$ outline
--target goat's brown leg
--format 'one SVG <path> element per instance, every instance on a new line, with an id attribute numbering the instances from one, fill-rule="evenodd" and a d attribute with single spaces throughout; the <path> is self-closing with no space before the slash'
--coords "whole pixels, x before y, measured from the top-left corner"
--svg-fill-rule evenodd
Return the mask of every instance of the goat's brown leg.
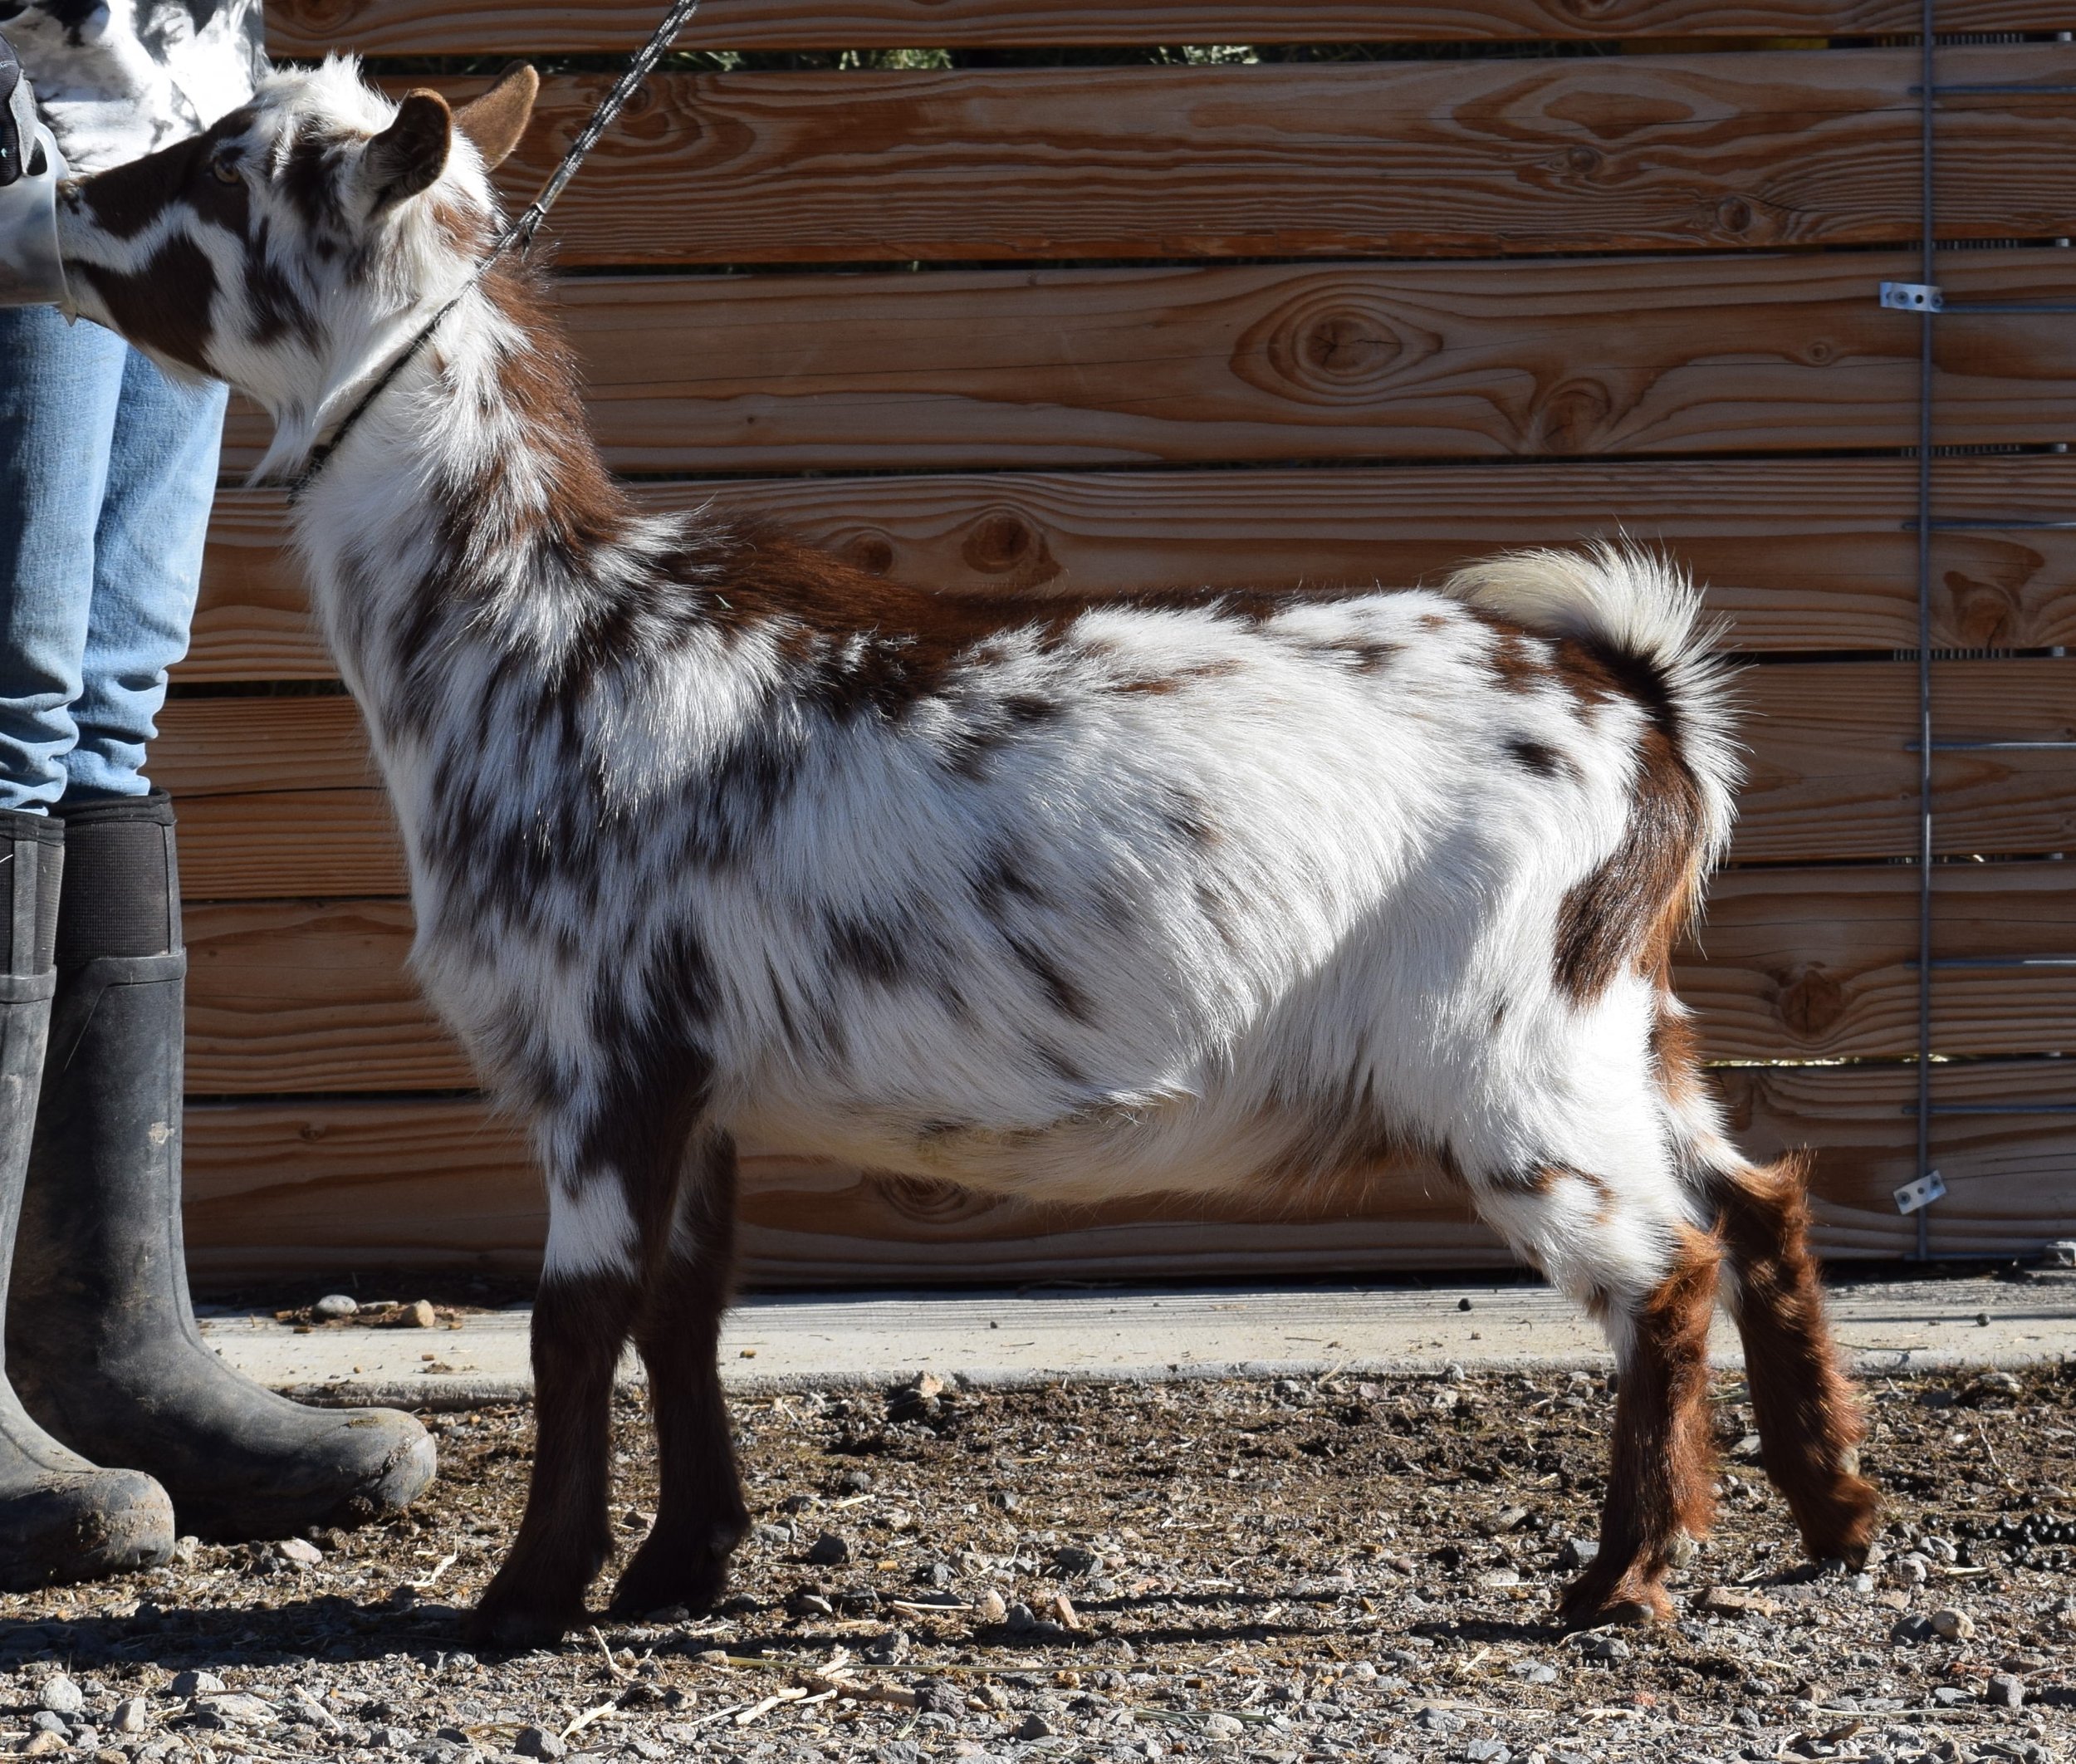
<path id="1" fill-rule="evenodd" d="M 732 1273 L 737 1164 L 733 1142 L 717 1134 L 700 1145 L 684 1179 L 668 1243 L 649 1276 L 634 1335 L 648 1371 L 659 1447 L 660 1491 L 657 1521 L 616 1586 L 610 1610 L 617 1616 L 637 1616 L 677 1605 L 695 1612 L 712 1608 L 725 1586 L 728 1559 L 748 1526 L 717 1361 L 717 1346 Z"/>
<path id="2" fill-rule="evenodd" d="M 527 1504 L 512 1549 L 472 1615 L 470 1634 L 478 1644 L 519 1649 L 550 1644 L 582 1619 L 585 1590 L 610 1556 L 612 1541 L 607 1517 L 611 1398 L 615 1367 L 635 1314 L 639 1284 L 631 1274 L 604 1272 L 573 1275 L 549 1273 L 539 1290 L 532 1321 L 531 1355 L 535 1378 L 536 1444 Z"/>
<path id="3" fill-rule="evenodd" d="M 1713 1517 L 1708 1396 L 1707 1336 L 1714 1305 L 1720 1251 L 1712 1238 L 1684 1232 L 1672 1266 L 1657 1286 L 1633 1307 L 1618 1335 L 1620 1371 L 1610 1469 L 1598 1556 L 1567 1588 L 1559 1606 L 1561 1619 L 1570 1627 L 1668 1617 L 1672 1608 L 1662 1581 L 1685 1540 L 1704 1535 Z"/>
<path id="4" fill-rule="evenodd" d="M 1786 1498 L 1808 1552 L 1815 1559 L 1863 1560 L 1878 1521 L 1879 1493 L 1858 1474 L 1858 1448 L 1863 1420 L 1850 1382 L 1839 1365 L 1829 1329 L 1817 1267 L 1807 1247 L 1808 1213 L 1805 1174 L 1801 1160 L 1790 1159 L 1764 1169 L 1746 1169 L 1721 1175 L 1712 1189 L 1731 1271 L 1731 1306 L 1746 1349 L 1748 1383 L 1766 1473 Z"/>

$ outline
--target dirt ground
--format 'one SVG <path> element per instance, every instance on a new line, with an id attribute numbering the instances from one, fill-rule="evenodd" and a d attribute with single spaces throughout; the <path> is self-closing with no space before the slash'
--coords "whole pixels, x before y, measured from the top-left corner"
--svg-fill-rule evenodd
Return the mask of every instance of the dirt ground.
<path id="1" fill-rule="evenodd" d="M 1 1746 L 152 1761 L 309 1756 L 459 1763 L 475 1755 L 657 1759 L 1196 1758 L 1404 1760 L 2016 1759 L 2076 1758 L 2076 1367 L 2057 1372 L 1874 1383 L 1867 1463 L 1893 1502 L 1877 1560 L 1858 1575 L 1799 1564 L 1781 1502 L 1763 1483 L 1738 1385 L 1721 1389 L 1723 1506 L 1718 1531 L 1680 1580 L 1676 1624 L 1564 1637 L 1548 1625 L 1553 1593 L 1593 1526 L 1609 1405 L 1605 1380 L 1584 1374 L 1065 1388 L 1026 1392 L 787 1393 L 736 1404 L 756 1531 L 739 1556 L 733 1599 L 711 1618 L 605 1625 L 553 1651 L 494 1659 L 463 1651 L 458 1615 L 489 1575 L 518 1518 L 530 1424 L 523 1409 L 436 1416 L 444 1474 L 423 1508 L 396 1523 L 283 1546 L 194 1546 L 184 1562 L 126 1581 L 0 1600 Z M 642 1413 L 621 1407 L 619 1526 L 637 1539 L 654 1499 Z"/>

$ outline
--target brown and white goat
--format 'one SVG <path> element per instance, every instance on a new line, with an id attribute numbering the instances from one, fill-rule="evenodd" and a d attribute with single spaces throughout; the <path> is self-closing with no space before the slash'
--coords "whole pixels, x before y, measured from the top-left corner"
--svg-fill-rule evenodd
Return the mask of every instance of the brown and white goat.
<path id="1" fill-rule="evenodd" d="M 1569 1622 L 1665 1611 L 1667 1564 L 1711 1517 L 1706 1332 L 1726 1262 L 1766 1463 L 1816 1556 L 1863 1554 L 1877 1501 L 1855 1467 L 1858 1410 L 1829 1343 L 1797 1166 L 1752 1167 L 1726 1141 L 1667 979 L 1670 947 L 1728 832 L 1735 765 L 1722 688 L 1686 581 L 1651 558 L 1608 550 L 1501 558 L 1434 590 L 1173 596 L 1114 604 L 943 598 L 878 579 L 762 527 L 638 512 L 590 443 L 566 351 L 527 272 L 500 267 L 463 298 L 307 491 L 296 522 L 324 630 L 366 717 L 407 845 L 419 927 L 415 970 L 498 1098 L 533 1124 L 552 1220 L 534 1330 L 537 1451 L 524 1523 L 476 1619 L 483 1639 L 519 1644 L 561 1633 L 609 1555 L 607 1417 L 613 1367 L 630 1335 L 648 1365 L 663 1478 L 656 1524 L 618 1582 L 616 1611 L 709 1605 L 746 1522 L 713 1354 L 728 1274 L 737 1131 L 872 1167 L 1055 1200 L 1276 1188 L 1383 1156 L 1422 1159 L 1607 1328 L 1622 1367 L 1599 1556 L 1562 1596 Z M 226 377 L 275 417 L 268 469 L 292 471 L 472 272 L 498 225 L 485 173 L 518 139 L 535 88 L 523 69 L 458 114 L 424 92 L 392 105 L 337 61 L 282 76 L 202 137 L 72 188 L 62 233 L 81 306 L 179 371 Z"/>

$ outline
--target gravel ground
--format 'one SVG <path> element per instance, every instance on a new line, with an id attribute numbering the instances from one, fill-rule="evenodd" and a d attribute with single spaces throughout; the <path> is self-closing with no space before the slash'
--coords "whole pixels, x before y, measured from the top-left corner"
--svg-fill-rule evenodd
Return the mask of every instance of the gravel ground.
<path id="1" fill-rule="evenodd" d="M 1782 1504 L 1760 1477 L 1738 1385 L 1721 1388 L 1724 1505 L 1719 1529 L 1676 1586 L 1682 1616 L 1674 1625 L 1562 1637 L 1548 1624 L 1553 1593 L 1591 1530 L 1609 1405 L 1605 1380 L 1584 1373 L 963 1392 L 789 1393 L 736 1404 L 755 1531 L 738 1558 L 735 1597 L 715 1616 L 605 1626 L 556 1650 L 493 1659 L 463 1651 L 458 1615 L 490 1574 L 516 1523 L 525 1483 L 529 1420 L 523 1409 L 436 1416 L 445 1473 L 419 1512 L 388 1526 L 269 1546 L 183 1546 L 183 1561 L 125 1582 L 0 1599 L 0 1745 L 146 1762 L 301 1756 L 460 1763 L 473 1757 L 815 1760 L 1238 1758 L 1413 1761 L 2076 1758 L 2076 1366 L 2054 1372 L 1876 1383 L 1867 1463 L 1892 1497 L 1889 1527 L 1864 1574 L 1799 1566 Z M 630 1402 L 619 1410 L 622 1530 L 637 1538 L 654 1500 L 643 1417 Z"/>

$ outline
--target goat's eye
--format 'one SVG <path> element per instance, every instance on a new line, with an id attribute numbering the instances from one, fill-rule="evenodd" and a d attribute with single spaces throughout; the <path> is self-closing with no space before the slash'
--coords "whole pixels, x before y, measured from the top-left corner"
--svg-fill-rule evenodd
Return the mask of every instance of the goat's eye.
<path id="1" fill-rule="evenodd" d="M 225 154 L 216 156 L 210 161 L 211 174 L 216 180 L 222 184 L 231 184 L 240 181 L 239 162 L 236 154 Z"/>

